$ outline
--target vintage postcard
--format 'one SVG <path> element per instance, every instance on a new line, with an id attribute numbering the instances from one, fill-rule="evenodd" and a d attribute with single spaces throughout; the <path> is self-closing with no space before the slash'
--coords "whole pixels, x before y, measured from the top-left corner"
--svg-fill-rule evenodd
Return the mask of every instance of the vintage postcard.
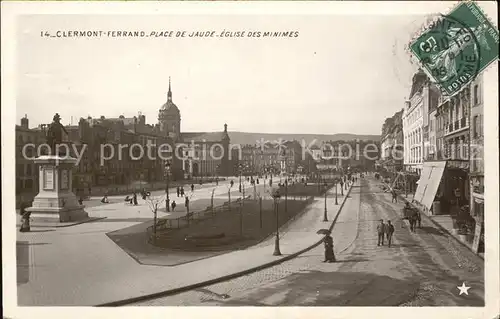
<path id="1" fill-rule="evenodd" d="M 499 318 L 498 58 L 499 36 L 495 2 L 139 2 L 2 2 L 2 176 L 3 301 L 5 318 L 177 317 L 196 318 L 316 318 Z"/>

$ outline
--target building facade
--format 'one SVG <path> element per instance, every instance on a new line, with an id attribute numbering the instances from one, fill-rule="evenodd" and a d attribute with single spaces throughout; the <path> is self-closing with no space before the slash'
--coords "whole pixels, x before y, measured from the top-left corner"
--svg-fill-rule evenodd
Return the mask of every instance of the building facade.
<path id="1" fill-rule="evenodd" d="M 482 77 L 478 77 L 471 85 L 470 131 L 470 171 L 469 175 L 470 179 L 470 211 L 475 220 L 475 234 L 472 247 L 475 252 L 484 252 L 484 187 L 484 145 L 483 114 L 483 84 Z"/>
<path id="2" fill-rule="evenodd" d="M 428 108 L 428 102 L 430 86 L 428 78 L 422 70 L 419 70 L 413 77 L 413 81 L 411 90 L 409 100 L 405 102 L 405 105 L 402 117 L 404 140 L 404 165 L 406 170 L 412 172 L 419 174 L 422 168 L 424 156 L 424 131 L 424 118 L 428 117 L 425 112 Z"/>
<path id="3" fill-rule="evenodd" d="M 181 120 L 180 111 L 173 101 L 170 80 L 167 99 L 159 111 L 157 124 L 146 124 L 146 117 L 140 113 L 136 116 L 128 118 L 122 115 L 116 118 L 107 118 L 103 116 L 96 118 L 89 117 L 80 119 L 77 125 L 65 125 L 67 133 L 62 142 L 68 145 L 72 156 L 82 155 L 73 175 L 73 192 L 83 195 L 91 193 L 94 186 L 105 187 L 160 182 L 165 180 L 165 166 L 167 158 L 170 165 L 170 176 L 172 180 L 179 180 L 188 177 L 202 176 L 228 175 L 231 171 L 229 148 L 230 140 L 226 123 L 222 132 L 181 132 Z M 21 125 L 16 125 L 16 193 L 33 197 L 38 191 L 38 176 L 33 160 L 25 158 L 22 153 L 23 147 L 29 143 L 35 144 L 35 149 L 31 148 L 27 151 L 35 153 L 37 145 L 45 143 L 48 124 L 43 124 L 35 128 L 29 128 L 29 121 L 26 115 L 21 121 Z"/>

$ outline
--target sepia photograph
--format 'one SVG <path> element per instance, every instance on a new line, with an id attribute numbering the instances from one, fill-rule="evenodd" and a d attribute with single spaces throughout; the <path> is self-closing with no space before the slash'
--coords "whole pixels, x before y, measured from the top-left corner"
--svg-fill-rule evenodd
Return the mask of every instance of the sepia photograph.
<path id="1" fill-rule="evenodd" d="M 329 313 L 312 312 L 325 306 L 343 317 L 364 317 L 386 308 L 386 317 L 408 317 L 415 307 L 436 318 L 493 318 L 498 315 L 498 48 L 497 5 L 492 2 L 436 2 L 431 3 L 407 2 L 294 3 L 254 4 L 122 3 L 2 3 L 2 86 L 2 136 L 3 278 L 9 280 L 3 294 L 12 318 L 39 317 L 39 311 L 65 307 L 65 316 L 82 315 L 76 307 L 133 307 L 124 317 L 165 306 L 227 307 L 283 310 L 301 307 L 300 314 L 267 312 L 267 317 L 315 317 Z"/>

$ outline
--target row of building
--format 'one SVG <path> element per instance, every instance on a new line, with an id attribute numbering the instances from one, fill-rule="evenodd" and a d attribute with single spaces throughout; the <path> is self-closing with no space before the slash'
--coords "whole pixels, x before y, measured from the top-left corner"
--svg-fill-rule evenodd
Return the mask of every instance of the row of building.
<path id="1" fill-rule="evenodd" d="M 404 108 L 386 120 L 382 128 L 381 145 L 381 157 L 377 164 L 379 169 L 392 178 L 394 185 L 414 194 L 413 198 L 430 215 L 443 215 L 458 216 L 465 211 L 474 219 L 473 228 L 475 249 L 480 249 L 484 226 L 484 172 L 483 149 L 484 141 L 483 118 L 483 84 L 481 75 L 453 96 L 443 96 L 438 88 L 429 79 L 423 71 L 419 69 L 413 77 L 409 99 L 405 101 Z"/>
<path id="2" fill-rule="evenodd" d="M 291 175 L 297 174 L 306 175 L 334 175 L 343 170 L 362 167 L 366 169 L 373 167 L 379 152 L 372 149 L 368 160 L 362 153 L 366 145 L 376 143 L 372 141 L 332 141 L 319 144 L 312 143 L 307 145 L 295 140 L 263 141 L 244 145 L 232 144 L 226 123 L 222 131 L 216 132 L 181 132 L 181 112 L 173 100 L 170 79 L 166 102 L 159 108 L 157 123 L 147 125 L 145 115 L 139 114 L 133 117 L 120 116 L 112 118 L 101 116 L 97 118 L 88 117 L 80 119 L 77 125 L 66 125 L 62 140 L 69 148 L 71 155 L 82 159 L 74 169 L 72 184 L 75 192 L 82 194 L 92 193 L 92 188 L 99 189 L 122 185 L 147 185 L 165 181 L 167 172 L 166 158 L 170 158 L 168 168 L 168 175 L 171 180 L 194 179 L 206 177 L 248 175 L 282 174 Z M 46 137 L 50 124 L 42 124 L 31 129 L 27 114 L 16 127 L 16 194 L 29 198 L 39 193 L 38 184 L 39 170 L 35 165 L 33 159 L 41 154 L 36 149 L 46 142 Z"/>
<path id="3" fill-rule="evenodd" d="M 66 135 L 63 142 L 70 147 L 72 155 L 83 154 L 80 161 L 73 174 L 73 188 L 86 191 L 95 186 L 118 185 L 130 184 L 136 181 L 152 182 L 166 180 L 166 158 L 169 158 L 168 176 L 174 180 L 201 176 L 232 175 L 234 163 L 230 158 L 230 140 L 226 123 L 220 132 L 181 132 L 181 118 L 179 109 L 173 102 L 171 86 L 169 82 L 167 101 L 160 107 L 157 124 L 146 124 L 146 117 L 140 113 L 136 116 L 128 118 L 124 116 L 109 119 L 102 116 L 98 118 L 80 118 L 78 125 L 65 125 Z M 26 115 L 21 121 L 21 125 L 16 125 L 16 193 L 38 193 L 38 171 L 31 157 L 41 155 L 36 153 L 36 148 L 46 142 L 47 130 L 50 124 L 43 124 L 31 129 Z M 28 144 L 34 144 L 34 147 L 24 147 Z M 132 145 L 139 146 L 132 149 Z"/>

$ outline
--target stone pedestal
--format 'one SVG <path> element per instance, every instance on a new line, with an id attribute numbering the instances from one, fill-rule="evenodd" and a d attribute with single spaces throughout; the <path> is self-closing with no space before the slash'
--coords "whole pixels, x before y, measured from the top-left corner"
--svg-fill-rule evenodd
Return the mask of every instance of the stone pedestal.
<path id="1" fill-rule="evenodd" d="M 74 222 L 84 220 L 89 218 L 84 209 L 84 205 L 79 205 L 76 197 L 72 190 L 72 170 L 77 160 L 71 157 L 51 156 L 40 156 L 34 160 L 39 167 L 39 192 L 33 201 L 32 207 L 27 208 L 27 211 L 31 212 L 32 221 L 61 222 Z"/>

